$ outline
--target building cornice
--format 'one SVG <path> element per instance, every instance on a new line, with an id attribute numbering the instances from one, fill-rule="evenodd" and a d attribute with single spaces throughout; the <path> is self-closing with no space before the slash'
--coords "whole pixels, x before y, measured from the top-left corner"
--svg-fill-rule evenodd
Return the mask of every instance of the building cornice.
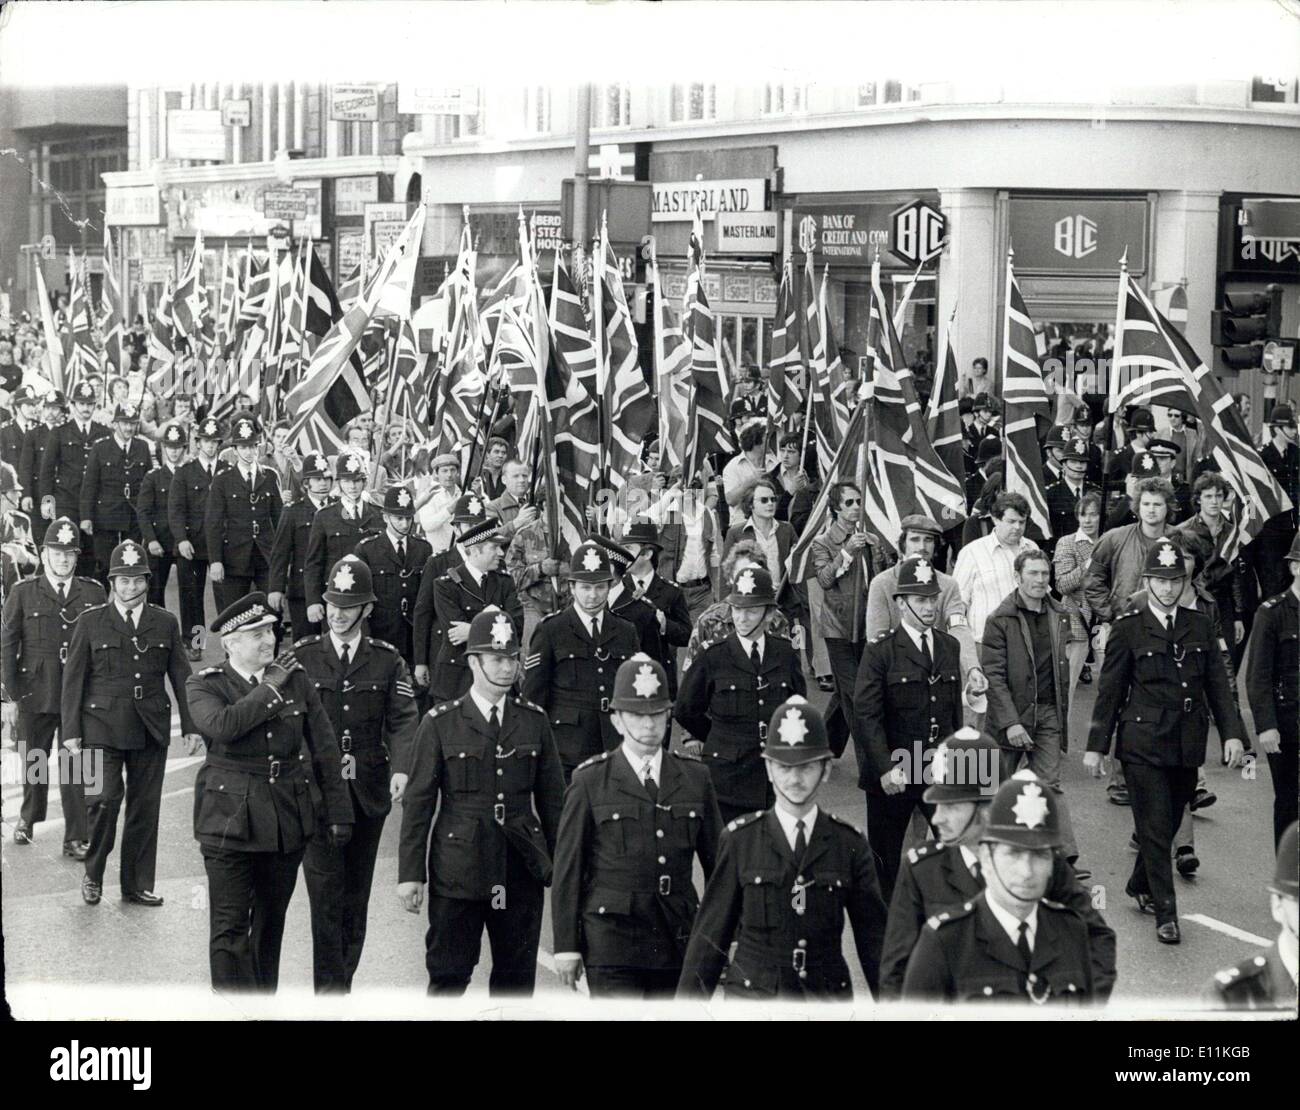
<path id="1" fill-rule="evenodd" d="M 179 185 L 228 182 L 274 178 L 278 175 L 276 162 L 259 161 L 253 162 L 212 164 L 193 166 L 164 165 L 156 168 L 105 173 L 101 176 L 107 188 L 155 185 Z M 401 158 L 397 155 L 351 155 L 329 158 L 294 159 L 290 163 L 293 178 L 302 180 L 397 172 Z"/>

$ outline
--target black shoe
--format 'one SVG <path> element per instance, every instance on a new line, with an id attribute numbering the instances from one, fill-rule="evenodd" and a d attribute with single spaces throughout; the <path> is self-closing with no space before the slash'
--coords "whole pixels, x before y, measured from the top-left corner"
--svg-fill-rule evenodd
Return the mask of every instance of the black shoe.
<path id="1" fill-rule="evenodd" d="M 33 836 L 31 827 L 21 822 L 15 826 L 13 834 L 13 840 L 16 845 L 30 846 L 33 841 Z"/>
<path id="2" fill-rule="evenodd" d="M 147 907 L 158 907 L 163 905 L 165 899 L 149 891 L 134 891 L 132 892 L 123 892 L 122 897 L 124 901 Z"/>
<path id="3" fill-rule="evenodd" d="M 1081 884 L 1085 884 L 1092 879 L 1093 873 L 1088 869 L 1079 867 L 1072 864 L 1075 879 Z"/>
<path id="4" fill-rule="evenodd" d="M 1139 893 L 1126 889 L 1126 894 L 1135 899 L 1138 908 L 1141 913 L 1155 915 L 1156 909 L 1153 896 L 1149 894 Z"/>
<path id="5" fill-rule="evenodd" d="M 1108 791 L 1108 800 L 1113 804 L 1120 806 L 1128 806 L 1131 804 L 1129 794 L 1127 789 L 1118 789 Z"/>
<path id="6" fill-rule="evenodd" d="M 62 852 L 63 856 L 79 861 L 84 861 L 88 854 L 89 844 L 85 841 L 68 841 L 63 844 Z"/>
<path id="7" fill-rule="evenodd" d="M 1193 848 L 1180 848 L 1176 855 L 1176 867 L 1179 874 L 1185 877 L 1192 877 L 1199 868 L 1199 860 Z"/>
<path id="8" fill-rule="evenodd" d="M 835 688 L 833 679 L 828 677 L 818 677 L 817 682 L 818 688 L 824 692 L 833 692 Z"/>
<path id="9" fill-rule="evenodd" d="M 100 903 L 102 893 L 101 884 L 86 877 L 82 879 L 81 888 L 81 894 L 85 903 L 89 905 L 96 905 Z"/>
<path id="10" fill-rule="evenodd" d="M 1156 931 L 1157 939 L 1162 943 L 1172 945 L 1179 944 L 1181 940 L 1179 925 L 1175 920 L 1158 925 Z"/>
<path id="11" fill-rule="evenodd" d="M 1092 683 L 1092 671 L 1090 666 L 1086 665 L 1082 669 L 1078 682 L 1086 685 Z"/>
<path id="12" fill-rule="evenodd" d="M 197 662 L 201 660 L 203 656 L 202 649 L 196 648 L 189 648 L 187 651 L 187 656 L 190 662 Z"/>
<path id="13" fill-rule="evenodd" d="M 1190 809 L 1194 812 L 1200 809 L 1207 808 L 1214 805 L 1217 800 L 1217 795 L 1206 788 L 1198 788 L 1195 793 L 1190 805 Z"/>

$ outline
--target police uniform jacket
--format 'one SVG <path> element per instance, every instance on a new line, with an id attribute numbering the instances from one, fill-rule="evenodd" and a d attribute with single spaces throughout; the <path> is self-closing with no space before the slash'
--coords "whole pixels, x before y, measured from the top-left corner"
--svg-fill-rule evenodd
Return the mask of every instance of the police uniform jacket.
<path id="1" fill-rule="evenodd" d="M 861 831 L 824 810 L 818 812 L 802 862 L 797 864 L 775 811 L 769 810 L 733 820 L 723 833 L 716 867 L 708 881 L 690 938 L 677 995 L 708 998 L 716 987 L 732 941 L 738 942 L 727 973 L 727 997 L 800 997 L 847 1000 L 852 997 L 850 973 L 841 948 L 845 913 L 852 924 L 857 954 L 873 997 L 878 994 L 880 958 L 887 919 L 871 849 Z"/>
<path id="2" fill-rule="evenodd" d="M 669 696 L 675 698 L 678 687 L 676 660 L 678 649 L 686 647 L 689 643 L 692 629 L 689 607 L 682 589 L 656 573 L 650 580 L 643 598 L 657 610 L 665 613 L 665 629 L 661 637 L 662 655 L 658 657 L 664 666 L 668 678 Z"/>
<path id="3" fill-rule="evenodd" d="M 314 635 L 298 640 L 293 647 L 320 699 L 338 744 L 342 780 L 348 784 L 354 810 L 370 818 L 386 815 L 391 809 L 389 784 L 393 770 L 409 764 L 409 747 L 419 718 L 409 671 L 393 646 L 381 640 L 362 635 L 344 673 L 329 635 Z"/>
<path id="4" fill-rule="evenodd" d="M 336 502 L 327 505 L 315 514 L 309 534 L 304 580 L 304 597 L 308 606 L 323 604 L 322 594 L 330 571 L 339 560 L 354 552 L 359 542 L 369 534 L 382 531 L 384 526 L 379 510 L 372 505 L 362 501 L 360 519 L 344 519 L 342 503 Z"/>
<path id="5" fill-rule="evenodd" d="M 42 462 L 52 429 L 43 423 L 38 423 L 29 428 L 23 439 L 17 470 L 18 477 L 26 495 L 32 496 L 39 505 L 39 499 L 37 495 Z"/>
<path id="6" fill-rule="evenodd" d="M 438 705 L 425 716 L 415 735 L 409 781 L 404 794 L 398 882 L 431 882 L 432 892 L 443 897 L 471 900 L 490 899 L 505 886 L 508 850 L 516 851 L 533 878 L 548 885 L 564 789 L 562 772 L 544 711 L 521 698 L 506 697 L 499 735 L 494 739 L 471 696 Z"/>
<path id="7" fill-rule="evenodd" d="M 901 997 L 907 964 L 927 921 L 944 912 L 953 913 L 983 891 L 983 883 L 973 875 L 958 847 L 932 842 L 910 849 L 902 862 L 889 909 L 881 972 L 881 999 L 895 1000 Z M 1056 851 L 1046 897 L 1067 907 L 1081 917 L 1087 928 L 1094 992 L 1102 999 L 1108 998 L 1116 979 L 1116 935 L 1093 906 L 1091 894 L 1078 880 L 1061 852 Z"/>
<path id="8" fill-rule="evenodd" d="M 188 688 L 197 727 L 207 746 L 206 760 L 195 781 L 194 836 L 204 848 L 233 852 L 291 852 L 301 849 L 312 836 L 323 813 L 323 824 L 353 824 L 353 809 L 341 774 L 340 755 L 330 721 L 305 670 L 293 671 L 281 692 L 264 682 L 251 686 L 227 663 L 205 669 L 189 679 Z"/>
<path id="9" fill-rule="evenodd" d="M 14 467 L 16 473 L 20 472 L 19 468 L 23 443 L 30 428 L 21 424 L 15 419 L 0 423 L 0 460 Z"/>
<path id="10" fill-rule="evenodd" d="M 1085 480 L 1077 496 L 1063 476 L 1046 487 L 1044 493 L 1053 539 L 1050 543 L 1054 549 L 1056 540 L 1076 533 L 1079 529 L 1076 509 L 1079 498 L 1085 493 L 1100 493 L 1100 489 Z"/>
<path id="11" fill-rule="evenodd" d="M 1297 527 L 1297 507 L 1300 503 L 1300 447 L 1289 443 L 1281 453 L 1273 443 L 1269 442 L 1260 451 L 1261 459 L 1282 488 L 1292 500 L 1292 508 L 1271 518 L 1264 526 L 1264 532 L 1287 538 L 1295 534 Z"/>
<path id="12" fill-rule="evenodd" d="M 1294 1014 L 1297 1004 L 1297 984 L 1283 962 L 1275 942 L 1262 953 L 1246 958 L 1234 966 L 1217 972 L 1209 990 L 1210 1001 L 1217 1009 L 1254 1011 L 1287 1010 Z"/>
<path id="13" fill-rule="evenodd" d="M 615 599 L 608 604 L 608 611 L 632 624 L 636 628 L 641 651 L 657 660 L 662 660 L 664 653 L 655 607 L 644 599 L 636 597 L 625 579 L 623 589 Z"/>
<path id="14" fill-rule="evenodd" d="M 208 493 L 212 479 L 207 469 L 196 459 L 191 459 L 178 467 L 169 487 L 167 512 L 170 531 L 176 544 L 188 541 L 193 545 L 196 560 L 205 561 L 209 558 L 204 524 Z M 215 471 L 224 470 L 224 464 L 214 463 Z"/>
<path id="15" fill-rule="evenodd" d="M 427 541 L 415 535 L 407 536 L 405 542 L 405 558 L 401 560 L 386 530 L 379 535 L 368 537 L 358 544 L 355 553 L 371 569 L 373 588 L 377 601 L 369 619 L 370 630 L 381 639 L 389 641 L 408 662 L 413 662 L 413 627 L 415 607 L 421 584 L 421 570 L 432 554 L 432 547 Z"/>
<path id="16" fill-rule="evenodd" d="M 940 629 L 930 629 L 934 669 L 928 670 L 921 652 L 902 625 L 879 636 L 865 648 L 855 684 L 854 707 L 865 743 L 859 747 L 859 788 L 875 795 L 882 795 L 881 777 L 898 765 L 894 753 L 905 753 L 904 771 L 914 763 L 915 745 L 920 744 L 923 753 L 936 747 L 963 724 L 962 675 L 959 641 Z M 914 768 L 905 792 L 918 798 L 924 791 L 925 785 Z"/>
<path id="17" fill-rule="evenodd" d="M 38 576 L 17 582 L 7 591 L 0 626 L 0 657 L 3 661 L 4 699 L 18 702 L 21 709 L 31 713 L 60 714 L 63 671 L 73 633 L 79 618 L 87 609 L 103 605 L 106 599 L 103 587 L 92 579 L 75 577 L 68 583 L 67 600 L 63 602 L 43 571 Z"/>
<path id="18" fill-rule="evenodd" d="M 662 757 L 657 802 L 653 802 L 621 749 L 594 757 L 576 770 L 566 794 L 557 839 L 552 907 L 555 952 L 580 952 L 591 967 L 680 968 L 699 903 L 692 877 L 694 858 L 699 855 L 706 883 L 714 868 L 722 824 L 710 775 L 698 762 L 665 753 Z"/>
<path id="19" fill-rule="evenodd" d="M 1275 728 L 1280 730 L 1282 744 L 1294 747 L 1300 743 L 1300 726 L 1297 722 L 1300 703 L 1300 601 L 1292 588 L 1263 603 L 1255 617 L 1246 675 L 1246 689 L 1257 732 Z"/>
<path id="20" fill-rule="evenodd" d="M 191 672 L 177 618 L 165 609 L 146 603 L 139 610 L 138 626 L 134 631 L 112 602 L 84 610 L 76 622 L 69 646 L 61 700 L 61 736 L 81 739 L 84 746 L 99 746 L 123 750 L 143 750 L 150 742 L 166 748 L 170 745 L 171 705 L 163 679 L 170 678 L 184 735 L 195 731 L 186 694 L 186 682 Z"/>
<path id="21" fill-rule="evenodd" d="M 97 441 L 87 453 L 84 478 L 80 490 L 80 520 L 90 520 L 97 529 L 121 532 L 135 529 L 134 505 L 145 477 L 152 467 L 152 458 L 145 440 L 134 436 L 124 448 L 114 435 Z"/>
<path id="22" fill-rule="evenodd" d="M 449 638 L 450 627 L 455 622 L 467 623 L 489 606 L 499 607 L 510 617 L 517 637 L 522 633 L 523 613 L 511 575 L 497 571 L 486 571 L 480 585 L 466 566 L 460 566 L 452 569 L 434 582 L 434 602 L 435 618 L 439 634 L 439 644 L 432 677 L 431 692 L 435 700 L 448 700 L 458 696 L 469 688 L 470 674 L 465 653 L 466 641 L 455 645 Z"/>
<path id="23" fill-rule="evenodd" d="M 172 554 L 174 550 L 173 539 L 168 520 L 168 508 L 171 485 L 179 471 L 168 468 L 164 463 L 147 472 L 141 484 L 136 504 L 136 512 L 142 537 L 145 544 L 155 541 L 161 545 L 165 554 Z"/>
<path id="24" fill-rule="evenodd" d="M 57 516 L 67 516 L 78 520 L 87 519 L 89 514 L 80 515 L 82 484 L 90 448 L 97 442 L 112 435 L 108 427 L 92 420 L 88 425 L 88 433 L 83 436 L 75 420 L 71 419 L 51 430 L 41 462 L 40 477 L 41 498 L 54 497 Z"/>
<path id="25" fill-rule="evenodd" d="M 684 674 L 673 714 L 694 740 L 703 741 L 702 759 L 710 771 L 720 801 L 732 806 L 760 808 L 766 802 L 767 780 L 762 760 L 768 725 L 774 710 L 795 694 L 806 695 L 806 682 L 796 653 L 788 641 L 766 634 L 761 664 L 757 672 L 734 631 L 727 638 L 703 651 Z"/>
<path id="26" fill-rule="evenodd" d="M 952 910 L 945 910 L 930 918 L 918 939 L 903 982 L 903 1002 L 990 1002 L 1086 1005 L 1096 995 L 1087 927 L 1076 912 L 1054 901 L 1042 900 L 1038 903 L 1036 932 L 1028 970 L 1017 948 L 987 905 L 983 892 Z"/>
<path id="27" fill-rule="evenodd" d="M 523 695 L 544 708 L 562 761 L 574 767 L 588 758 L 619 746 L 622 740 L 612 723 L 608 704 L 619 665 L 639 650 L 636 630 L 632 625 L 607 611 L 601 614 L 600 634 L 594 642 L 572 605 L 543 619 L 535 629 L 525 663 Z"/>
<path id="28" fill-rule="evenodd" d="M 233 465 L 217 472 L 211 480 L 204 515 L 204 527 L 208 560 L 221 563 L 226 577 L 250 577 L 253 572 L 255 551 L 260 552 L 268 567 L 276 528 L 282 509 L 281 491 L 275 471 L 258 465 L 252 485 L 246 480 L 240 465 Z"/>
<path id="29" fill-rule="evenodd" d="M 1147 606 L 1127 610 L 1113 624 L 1107 646 L 1086 750 L 1109 754 L 1112 734 L 1119 722 L 1114 754 L 1122 761 L 1158 766 L 1199 767 L 1204 763 L 1209 720 L 1207 702 L 1223 739 L 1235 737 L 1250 745 L 1236 710 L 1210 615 L 1178 607 L 1172 640 Z"/>
<path id="30" fill-rule="evenodd" d="M 453 568 L 464 566 L 463 556 L 458 545 L 453 543 L 451 547 L 428 557 L 420 574 L 420 583 L 414 610 L 413 632 L 415 665 L 431 666 L 437 659 L 442 641 L 442 632 L 435 619 L 435 583 Z"/>
<path id="31" fill-rule="evenodd" d="M 302 599 L 304 595 L 304 582 L 308 544 L 312 523 L 318 510 L 309 496 L 304 497 L 285 506 L 276 529 L 268 575 L 268 591 L 283 594 L 292 599 Z"/>

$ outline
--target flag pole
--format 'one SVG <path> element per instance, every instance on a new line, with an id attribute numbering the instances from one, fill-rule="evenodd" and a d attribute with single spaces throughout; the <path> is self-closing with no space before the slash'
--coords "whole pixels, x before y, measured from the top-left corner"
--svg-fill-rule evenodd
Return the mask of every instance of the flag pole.
<path id="1" fill-rule="evenodd" d="M 800 458 L 800 467 L 804 466 L 814 414 L 815 375 L 813 371 L 811 347 L 804 367 L 804 378 L 807 395 Z M 815 284 L 815 272 L 811 268 L 811 255 L 806 255 L 806 279 L 812 274 L 810 279 L 801 284 L 801 292 L 798 298 L 799 309 L 796 315 L 799 323 L 799 348 L 802 359 L 804 352 L 807 331 L 806 326 L 808 306 L 803 303 L 802 291 L 806 286 L 810 288 Z"/>
<path id="2" fill-rule="evenodd" d="M 1115 332 L 1111 362 L 1106 383 L 1107 396 L 1105 426 L 1105 449 L 1102 453 L 1101 517 L 1103 529 L 1108 512 L 1108 503 L 1110 491 L 1110 471 L 1108 455 L 1114 442 L 1114 401 L 1118 392 L 1118 365 L 1122 349 L 1124 310 L 1127 288 L 1127 244 L 1119 262 L 1119 272 Z"/>

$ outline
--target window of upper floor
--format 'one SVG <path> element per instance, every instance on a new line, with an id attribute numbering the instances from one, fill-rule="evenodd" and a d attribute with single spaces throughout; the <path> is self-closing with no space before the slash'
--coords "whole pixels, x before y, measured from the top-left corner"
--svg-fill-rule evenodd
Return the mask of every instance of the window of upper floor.
<path id="1" fill-rule="evenodd" d="M 669 118 L 672 123 L 713 120 L 717 118 L 717 85 L 712 83 L 673 84 L 670 91 Z"/>

